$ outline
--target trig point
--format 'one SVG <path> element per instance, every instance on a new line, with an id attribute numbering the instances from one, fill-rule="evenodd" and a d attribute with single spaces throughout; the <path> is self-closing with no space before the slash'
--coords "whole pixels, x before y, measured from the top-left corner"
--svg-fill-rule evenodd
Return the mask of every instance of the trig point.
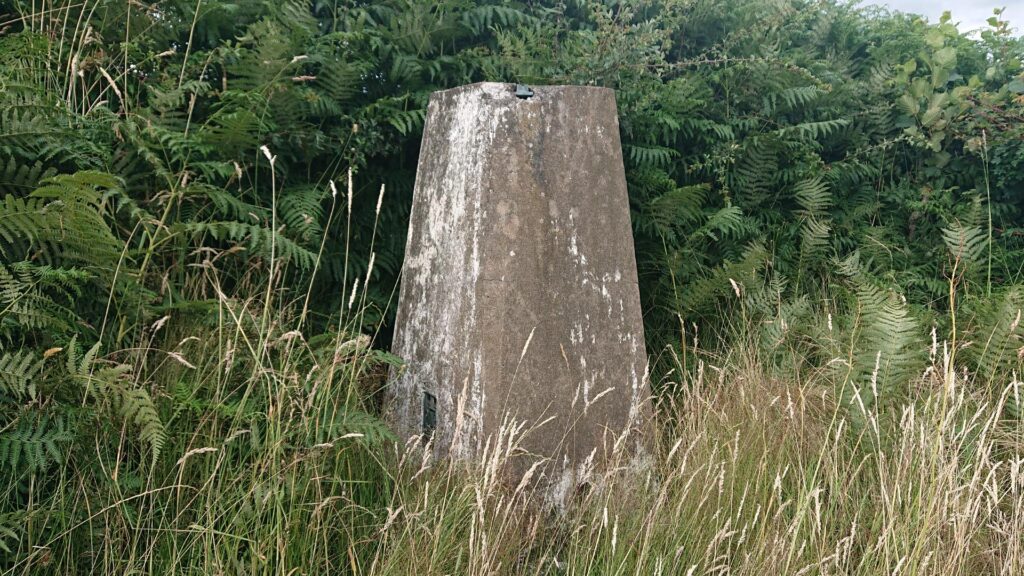
<path id="1" fill-rule="evenodd" d="M 408 364 L 390 390 L 394 423 L 403 438 L 418 436 L 431 443 L 435 455 L 464 459 L 479 457 L 512 425 L 525 426 L 514 470 L 522 473 L 541 457 L 548 463 L 540 469 L 552 500 L 562 499 L 608 458 L 617 440 L 644 417 L 648 395 L 647 364 L 637 285 L 637 276 L 614 92 L 604 88 L 573 86 L 523 86 L 483 82 L 435 93 L 429 103 L 416 180 L 393 349 Z"/>

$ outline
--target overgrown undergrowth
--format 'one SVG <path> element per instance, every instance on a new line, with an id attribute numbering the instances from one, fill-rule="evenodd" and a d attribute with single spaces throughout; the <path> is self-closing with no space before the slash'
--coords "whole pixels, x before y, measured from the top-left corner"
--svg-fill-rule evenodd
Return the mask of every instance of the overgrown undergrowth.
<path id="1" fill-rule="evenodd" d="M 62 466 L 19 478 L 6 494 L 25 503 L 24 510 L 2 516 L 3 570 L 9 574 L 141 573 L 164 574 L 823 574 L 1020 574 L 1024 567 L 1024 426 L 1004 410 L 1020 400 L 1024 385 L 1011 374 L 992 374 L 993 389 L 957 368 L 950 346 L 936 341 L 925 369 L 906 381 L 904 401 L 889 405 L 845 401 L 855 383 L 828 366 L 783 366 L 763 356 L 759 344 L 738 335 L 716 355 L 690 342 L 688 361 L 661 383 L 651 426 L 652 454 L 647 467 L 637 469 L 618 462 L 596 472 L 589 485 L 561 514 L 535 509 L 532 483 L 506 479 L 501 471 L 518 450 L 514 437 L 476 463 L 431 462 L 415 448 L 401 447 L 375 415 L 374 396 L 390 357 L 367 347 L 368 338 L 338 334 L 308 342 L 295 328 L 300 314 L 275 313 L 261 329 L 261 299 L 219 298 L 216 325 L 169 321 L 153 327 L 146 345 L 113 353 L 97 363 L 134 363 L 143 388 L 166 408 L 157 459 L 132 422 L 80 431 L 80 441 L 61 448 Z"/>

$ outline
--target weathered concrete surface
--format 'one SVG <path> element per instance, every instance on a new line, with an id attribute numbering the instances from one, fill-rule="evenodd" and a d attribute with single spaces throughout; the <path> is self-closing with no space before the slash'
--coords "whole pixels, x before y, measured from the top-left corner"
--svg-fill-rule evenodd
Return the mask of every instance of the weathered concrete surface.
<path id="1" fill-rule="evenodd" d="M 431 433 L 436 456 L 475 458 L 509 421 L 525 422 L 528 431 L 521 444 L 527 453 L 512 468 L 522 472 L 538 457 L 551 458 L 543 470 L 551 497 L 559 499 L 585 479 L 584 470 L 607 459 L 615 440 L 641 420 L 648 396 L 647 369 L 634 254 L 614 94 L 610 89 L 570 86 L 534 87 L 535 97 L 517 100 L 512 84 L 482 83 L 435 93 L 429 104 L 419 163 L 392 351 L 408 362 L 390 390 L 394 423 L 403 438 L 424 434 L 425 392 L 436 399 L 436 429 Z"/>

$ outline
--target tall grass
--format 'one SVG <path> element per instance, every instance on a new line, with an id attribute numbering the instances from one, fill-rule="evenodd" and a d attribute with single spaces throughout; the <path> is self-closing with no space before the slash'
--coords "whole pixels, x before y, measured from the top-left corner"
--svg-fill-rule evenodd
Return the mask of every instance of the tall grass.
<path id="1" fill-rule="evenodd" d="M 723 342 L 684 345 L 687 361 L 658 385 L 649 427 L 651 457 L 642 468 L 625 449 L 595 471 L 588 486 L 557 512 L 538 506 L 544 482 L 509 477 L 523 437 L 534 432 L 510 424 L 476 462 L 433 462 L 417 443 L 402 444 L 380 418 L 379 392 L 396 360 L 371 346 L 372 336 L 358 332 L 363 317 L 356 283 L 346 292 L 336 325 L 325 333 L 311 335 L 305 325 L 310 290 L 283 285 L 292 278 L 282 260 L 271 274 L 259 260 L 228 290 L 219 270 L 234 252 L 203 249 L 191 254 L 187 299 L 211 306 L 161 317 L 133 343 L 104 360 L 132 366 L 131 375 L 158 400 L 167 436 L 159 458 L 151 459 L 127 422 L 79 436 L 59 473 L 3 488 L 28 493 L 25 511 L 0 511 L 3 574 L 677 574 L 1001 574 L 1024 574 L 1024 424 L 1003 409 L 1019 405 L 1023 385 L 1014 374 L 972 375 L 956 367 L 951 347 L 934 342 L 928 368 L 901 383 L 903 404 L 850 402 L 846 372 L 807 361 L 785 367 L 765 350 L 746 316 Z M 332 194 L 331 214 L 351 204 L 351 182 L 344 199 Z M 818 358 L 849 347 L 835 341 L 819 344 Z"/>
<path id="2" fill-rule="evenodd" d="M 935 369 L 916 382 L 912 400 L 900 410 L 879 420 L 877 427 L 854 428 L 841 413 L 829 382 L 819 373 L 805 373 L 782 379 L 767 374 L 755 350 L 739 345 L 723 366 L 705 365 L 659 406 L 656 425 L 660 446 L 651 469 L 631 472 L 612 466 L 590 492 L 560 515 L 541 515 L 522 505 L 528 491 L 511 492 L 495 487 L 486 462 L 468 470 L 399 468 L 390 511 L 369 573 L 472 574 L 1016 574 L 1024 572 L 1024 477 L 1021 426 L 1005 421 L 998 407 L 972 395 L 969 380 L 945 381 Z M 1021 382 L 1008 381 L 1002 399 L 1020 393 Z"/>
<path id="3" fill-rule="evenodd" d="M 6 574 L 709 574 L 1024 574 L 1024 426 L 1002 413 L 1009 400 L 1019 401 L 1022 383 L 1009 373 L 996 400 L 970 377 L 950 364 L 950 355 L 937 343 L 928 370 L 911 380 L 903 407 L 851 415 L 833 369 L 807 367 L 774 370 L 753 341 L 739 335 L 716 354 L 694 345 L 688 350 L 695 369 L 673 373 L 677 381 L 662 383 L 650 427 L 655 437 L 649 467 L 631 470 L 627 453 L 595 473 L 591 486 L 558 513 L 537 508 L 537 485 L 504 474 L 523 436 L 511 432 L 478 462 L 434 462 L 413 444 L 402 446 L 374 415 L 388 357 L 369 347 L 370 339 L 345 328 L 309 339 L 299 330 L 304 300 L 281 301 L 286 291 L 272 284 L 236 286 L 234 295 L 226 295 L 213 258 L 196 262 L 195 291 L 214 295 L 217 319 L 162 318 L 137 345 L 111 356 L 132 365 L 163 407 L 168 436 L 161 458 L 152 466 L 124 427 L 117 438 L 95 438 L 96 446 L 77 446 L 63 471 L 51 478 L 33 478 L 28 487 L 31 504 L 3 567 Z M 110 441 L 121 448 L 112 453 L 97 447 Z"/>

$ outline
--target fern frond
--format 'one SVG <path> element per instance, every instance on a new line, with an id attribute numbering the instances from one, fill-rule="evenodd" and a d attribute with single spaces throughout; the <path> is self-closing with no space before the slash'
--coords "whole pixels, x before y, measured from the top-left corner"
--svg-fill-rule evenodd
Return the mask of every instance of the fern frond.
<path id="1" fill-rule="evenodd" d="M 66 365 L 69 374 L 85 389 L 86 393 L 101 405 L 109 406 L 125 423 L 129 423 L 139 428 L 139 440 L 150 447 L 152 462 L 158 459 L 167 438 L 166 430 L 151 396 L 146 390 L 132 386 L 129 377 L 130 367 L 126 365 L 102 366 L 97 360 L 100 344 L 96 343 L 83 355 L 75 337 L 67 347 Z"/>
<path id="2" fill-rule="evenodd" d="M 707 221 L 689 236 L 691 242 L 697 239 L 707 238 L 715 242 L 726 237 L 737 237 L 743 231 L 745 223 L 742 210 L 737 206 L 726 206 L 711 214 Z"/>
<path id="3" fill-rule="evenodd" d="M 811 263 L 808 261 L 816 255 L 820 254 L 823 248 L 827 246 L 832 228 L 829 220 L 820 220 L 812 217 L 808 217 L 803 219 L 800 231 L 801 245 L 801 265 L 806 267 Z"/>
<path id="4" fill-rule="evenodd" d="M 494 27 L 507 27 L 526 24 L 535 21 L 535 18 L 511 6 L 488 5 L 474 7 L 464 11 L 461 18 L 463 24 L 473 35 L 478 35 Z"/>
<path id="5" fill-rule="evenodd" d="M 377 417 L 361 410 L 350 409 L 322 413 L 320 425 L 316 427 L 315 438 L 317 443 L 330 442 L 347 434 L 361 434 L 360 443 L 368 447 L 378 447 L 397 439 L 393 432 L 384 421 Z"/>
<path id="6" fill-rule="evenodd" d="M 656 168 L 668 166 L 679 154 L 677 150 L 661 146 L 649 145 L 627 144 L 624 147 L 631 162 L 638 167 L 652 167 Z"/>
<path id="7" fill-rule="evenodd" d="M 287 189 L 282 191 L 278 206 L 280 218 L 285 224 L 285 232 L 298 241 L 305 243 L 320 238 L 323 233 L 322 223 L 324 214 L 322 202 L 328 196 L 328 191 L 314 187 L 297 189 Z"/>
<path id="8" fill-rule="evenodd" d="M 190 203 L 195 205 L 195 212 L 189 215 L 193 219 L 205 219 L 209 213 L 211 204 L 213 214 L 223 218 L 241 222 L 250 222 L 255 223 L 269 220 L 270 216 L 269 210 L 246 201 L 236 193 L 225 189 L 201 183 L 196 183 L 188 187 L 185 191 L 184 198 Z"/>
<path id="9" fill-rule="evenodd" d="M 728 179 L 729 188 L 733 190 L 754 202 L 759 202 L 761 196 L 765 195 L 771 190 L 776 178 L 779 164 L 778 153 L 774 146 L 764 142 L 753 140 L 741 151 L 741 156 L 729 172 Z"/>
<path id="10" fill-rule="evenodd" d="M 986 230 L 979 226 L 968 226 L 958 220 L 943 229 L 942 234 L 943 240 L 952 258 L 957 261 L 963 262 L 970 266 L 980 262 L 988 245 L 988 236 Z"/>
<path id="11" fill-rule="evenodd" d="M 61 175 L 48 178 L 25 199 L 7 195 L 0 204 L 0 253 L 14 261 L 30 259 L 47 264 L 61 263 L 112 270 L 120 257 L 123 245 L 112 233 L 103 214 L 103 195 L 105 191 L 118 186 L 117 180 L 112 175 L 96 172 L 85 171 L 70 175 Z"/>
<path id="12" fill-rule="evenodd" d="M 59 333 L 70 330 L 78 316 L 73 309 L 75 300 L 81 295 L 82 288 L 92 276 L 82 270 L 53 268 L 24 261 L 7 266 L 0 265 L 0 324 L 9 330 L 15 326 L 22 331 L 48 329 Z"/>
<path id="13" fill-rule="evenodd" d="M 23 511 L 18 511 L 0 513 L 0 550 L 9 555 L 15 554 L 11 547 L 20 541 L 21 535 L 25 528 L 25 523 L 27 514 Z"/>
<path id="14" fill-rule="evenodd" d="M 683 234 L 685 230 L 692 229 L 695 224 L 700 221 L 704 213 L 702 209 L 710 187 L 707 183 L 682 187 L 672 186 L 649 201 L 643 212 L 643 218 L 636 219 L 636 225 L 641 226 L 647 225 L 658 235 L 674 243 L 679 234 Z"/>
<path id="15" fill-rule="evenodd" d="M 802 180 L 793 186 L 793 196 L 804 212 L 806 214 L 812 216 L 822 215 L 832 206 L 832 197 L 828 186 L 820 176 L 808 179 Z"/>
<path id="16" fill-rule="evenodd" d="M 0 198 L 0 244 L 0 253 L 13 260 L 20 259 L 11 254 L 12 246 L 22 239 L 31 244 L 44 232 L 51 219 L 44 211 L 45 203 L 38 199 L 30 198 L 23 198 L 12 195 L 8 195 Z"/>
<path id="17" fill-rule="evenodd" d="M 0 358 L 0 398 L 6 396 L 5 401 L 19 401 L 26 397 L 35 398 L 36 392 L 35 379 L 42 370 L 43 360 L 30 350 L 23 350 L 15 353 L 5 352 Z"/>
<path id="18" fill-rule="evenodd" d="M 422 129 L 425 117 L 425 109 L 415 109 L 417 110 L 400 111 L 396 111 L 388 117 L 388 122 L 397 129 L 400 134 L 404 136 Z"/>
<path id="19" fill-rule="evenodd" d="M 365 63 L 349 62 L 339 62 L 331 60 L 323 62 L 321 67 L 317 73 L 315 82 L 316 94 L 332 104 L 337 105 L 346 103 L 358 94 L 361 88 L 363 79 L 368 70 Z M 323 111 L 317 110 L 318 115 L 323 115 Z"/>
<path id="20" fill-rule="evenodd" d="M 55 174 L 55 169 L 47 166 L 42 162 L 38 160 L 32 163 L 20 163 L 15 156 L 11 155 L 8 159 L 6 165 L 0 160 L 0 195 L 10 195 L 25 196 L 38 185 L 40 181 Z"/>
<path id="21" fill-rule="evenodd" d="M 316 253 L 300 245 L 279 233 L 260 226 L 231 221 L 187 223 L 175 226 L 197 239 L 207 235 L 218 241 L 243 244 L 252 252 L 269 258 L 271 252 L 271 245 L 275 247 L 275 257 L 294 262 L 301 270 L 310 270 L 316 261 Z"/>
<path id="22" fill-rule="evenodd" d="M 20 412 L 13 423 L 0 432 L 0 460 L 15 478 L 28 474 L 42 472 L 54 464 L 61 464 L 64 459 L 62 445 L 70 441 L 73 436 L 62 418 L 28 409 Z"/>
<path id="23" fill-rule="evenodd" d="M 849 121 L 845 119 L 834 119 L 830 120 L 806 122 L 778 129 L 775 133 L 780 137 L 795 137 L 799 139 L 812 140 L 818 140 L 832 135 L 849 125 Z"/>
<path id="24" fill-rule="evenodd" d="M 762 246 L 754 245 L 748 248 L 739 260 L 732 262 L 726 262 L 714 268 L 707 276 L 693 280 L 684 289 L 679 303 L 681 309 L 691 314 L 697 312 L 708 309 L 710 303 L 719 298 L 733 293 L 731 280 L 743 285 L 765 264 L 767 257 L 767 252 Z"/>
<path id="25" fill-rule="evenodd" d="M 837 263 L 838 271 L 850 279 L 856 299 L 854 342 L 850 365 L 845 367 L 848 375 L 840 381 L 852 383 L 852 387 L 847 387 L 845 401 L 850 402 L 848 407 L 855 418 L 867 417 L 859 406 L 871 407 L 883 398 L 895 400 L 906 396 L 906 389 L 902 389 L 923 366 L 925 341 L 918 324 L 905 301 L 894 291 L 883 286 L 868 273 L 860 262 L 858 252 Z M 855 403 L 856 395 L 860 399 Z"/>
<path id="26" fill-rule="evenodd" d="M 977 375 L 990 381 L 1004 374 L 1016 373 L 1020 374 L 1024 358 L 1019 355 L 1019 351 L 1024 349 L 1024 288 L 1015 286 L 992 298 L 981 298 L 965 301 L 965 309 L 972 313 L 973 320 L 967 331 L 973 344 L 965 349 L 965 357 L 972 363 Z"/>
<path id="27" fill-rule="evenodd" d="M 808 105 L 826 93 L 823 89 L 817 86 L 799 86 L 785 89 L 778 93 L 778 99 L 782 101 L 790 109 L 796 109 Z"/>

